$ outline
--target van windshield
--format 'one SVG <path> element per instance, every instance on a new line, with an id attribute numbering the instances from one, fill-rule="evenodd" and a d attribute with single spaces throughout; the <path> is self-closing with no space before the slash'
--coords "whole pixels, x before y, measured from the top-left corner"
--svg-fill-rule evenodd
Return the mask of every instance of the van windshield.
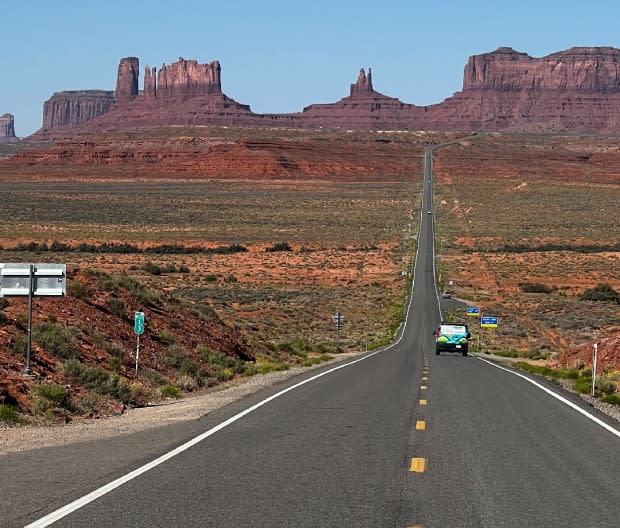
<path id="1" fill-rule="evenodd" d="M 448 336 L 459 335 L 463 335 L 467 334 L 467 328 L 463 325 L 441 325 L 440 330 L 440 334 Z"/>

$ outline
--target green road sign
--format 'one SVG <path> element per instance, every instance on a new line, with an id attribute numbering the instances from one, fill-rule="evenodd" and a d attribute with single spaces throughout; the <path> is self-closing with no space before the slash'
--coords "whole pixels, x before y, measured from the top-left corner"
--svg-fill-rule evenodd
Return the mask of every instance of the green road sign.
<path id="1" fill-rule="evenodd" d="M 144 333 L 144 320 L 145 320 L 143 312 L 135 312 L 134 325 L 134 332 L 139 335 Z"/>

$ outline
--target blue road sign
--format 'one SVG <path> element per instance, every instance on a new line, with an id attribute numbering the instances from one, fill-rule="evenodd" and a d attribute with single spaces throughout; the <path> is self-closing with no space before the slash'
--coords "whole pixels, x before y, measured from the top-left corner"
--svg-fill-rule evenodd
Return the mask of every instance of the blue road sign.
<path id="1" fill-rule="evenodd" d="M 499 318 L 496 316 L 484 316 L 480 318 L 480 323 L 481 327 L 486 328 L 494 328 L 498 326 L 499 322 Z"/>
<path id="2" fill-rule="evenodd" d="M 468 306 L 466 310 L 466 314 L 469 316 L 479 316 L 480 314 L 480 308 L 472 306 Z"/>

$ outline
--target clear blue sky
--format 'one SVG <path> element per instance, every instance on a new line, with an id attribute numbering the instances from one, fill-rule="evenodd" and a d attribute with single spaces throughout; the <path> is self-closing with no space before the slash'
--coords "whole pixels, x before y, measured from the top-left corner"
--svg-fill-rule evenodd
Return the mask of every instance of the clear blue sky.
<path id="1" fill-rule="evenodd" d="M 140 58 L 140 89 L 144 64 L 158 67 L 176 61 L 179 56 L 204 62 L 221 61 L 223 93 L 261 113 L 295 112 L 312 103 L 334 102 L 346 95 L 360 68 L 372 67 L 375 90 L 409 103 L 424 105 L 438 103 L 461 89 L 463 70 L 469 56 L 507 46 L 537 58 L 575 46 L 620 46 L 620 0 L 589 1 L 523 0 L 511 3 L 494 0 L 443 1 L 289 0 L 285 1 L 129 0 L 84 1 L 2 0 L 0 19 L 0 114 L 13 113 L 17 136 L 29 135 L 41 126 L 43 102 L 57 91 L 81 89 L 114 89 L 119 58 L 133 55 Z"/>

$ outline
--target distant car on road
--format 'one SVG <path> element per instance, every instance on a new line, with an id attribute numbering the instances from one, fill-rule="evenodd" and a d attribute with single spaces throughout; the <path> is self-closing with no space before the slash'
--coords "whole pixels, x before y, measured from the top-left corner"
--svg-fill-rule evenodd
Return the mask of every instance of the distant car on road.
<path id="1" fill-rule="evenodd" d="M 442 298 L 447 299 L 451 299 L 451 292 L 449 291 L 444 291 L 442 295 Z"/>
<path id="2" fill-rule="evenodd" d="M 460 352 L 463 356 L 467 356 L 468 352 L 468 340 L 470 339 L 471 335 L 466 324 L 454 324 L 442 323 L 438 329 L 434 333 L 436 345 L 435 353 L 438 355 L 443 351 L 456 352 Z"/>
<path id="3" fill-rule="evenodd" d="M 428 212 L 427 210 L 427 214 L 432 214 L 432 211 L 429 210 Z"/>

